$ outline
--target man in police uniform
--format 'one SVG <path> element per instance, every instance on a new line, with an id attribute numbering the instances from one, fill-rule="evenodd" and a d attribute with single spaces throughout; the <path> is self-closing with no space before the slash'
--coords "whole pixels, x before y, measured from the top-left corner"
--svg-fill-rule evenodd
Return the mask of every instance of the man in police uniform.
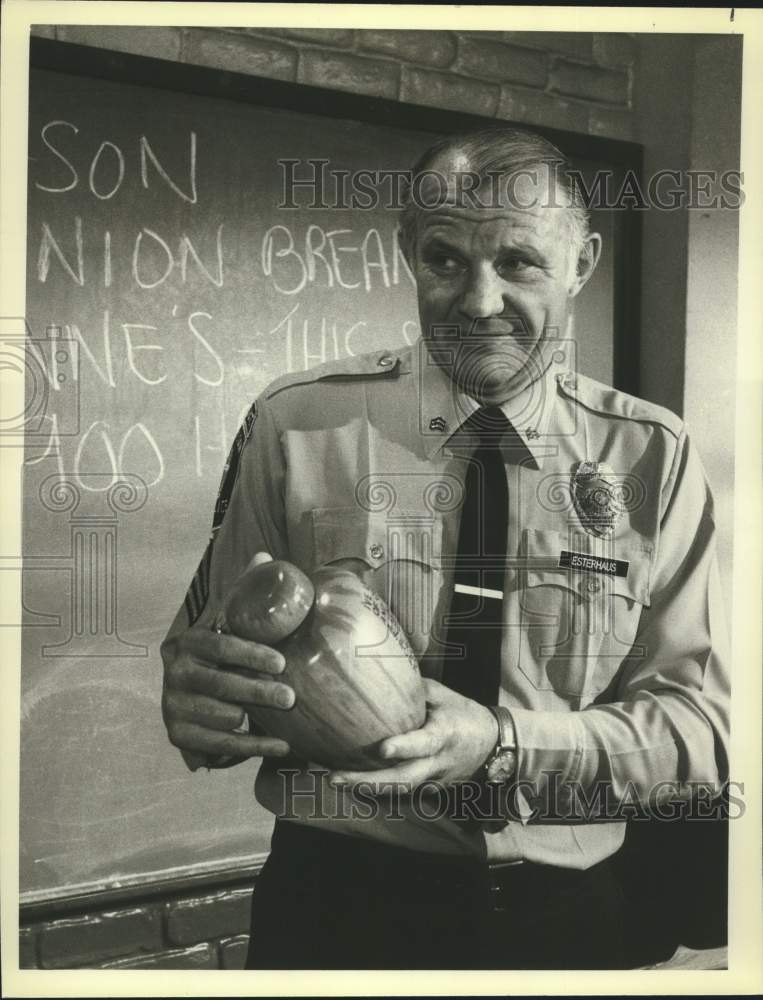
<path id="1" fill-rule="evenodd" d="M 412 348 L 349 359 L 276 380 L 256 402 L 232 452 L 207 553 L 165 644 L 164 716 L 170 738 L 191 765 L 223 766 L 262 755 L 254 793 L 277 818 L 271 853 L 255 888 L 249 967 L 600 968 L 624 965 L 622 897 L 610 860 L 623 843 L 625 824 L 618 805 L 690 798 L 700 782 L 716 792 L 727 776 L 728 691 L 711 496 L 683 422 L 668 411 L 573 373 L 564 337 L 573 303 L 597 264 L 600 247 L 559 150 L 533 134 L 498 130 L 438 143 L 413 169 L 436 187 L 405 208 L 400 237 L 417 283 L 422 339 Z M 214 630 L 226 592 L 254 556 L 290 559 L 308 573 L 326 562 L 349 566 L 391 604 L 420 659 L 429 709 L 423 728 L 380 744 L 378 772 L 328 774 L 288 757 L 288 745 L 263 733 L 241 731 L 248 705 L 290 707 L 295 694 L 277 678 L 284 661 L 277 651 Z M 431 810 L 433 788 L 443 786 L 445 808 Z M 484 801 L 485 787 L 505 793 Z"/>

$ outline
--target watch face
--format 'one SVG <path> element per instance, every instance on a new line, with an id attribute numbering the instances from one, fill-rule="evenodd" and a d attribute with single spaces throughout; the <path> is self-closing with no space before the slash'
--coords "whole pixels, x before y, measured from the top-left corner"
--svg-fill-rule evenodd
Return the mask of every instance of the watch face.
<path id="1" fill-rule="evenodd" d="M 510 780 L 514 773 L 516 764 L 516 757 L 514 751 L 508 750 L 498 754 L 490 763 L 487 769 L 487 780 L 491 782 L 506 782 Z"/>

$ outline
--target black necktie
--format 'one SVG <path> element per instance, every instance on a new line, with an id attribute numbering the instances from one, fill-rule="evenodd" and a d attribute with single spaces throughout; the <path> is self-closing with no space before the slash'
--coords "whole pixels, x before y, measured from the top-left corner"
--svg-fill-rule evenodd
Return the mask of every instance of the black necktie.
<path id="1" fill-rule="evenodd" d="M 506 559 L 506 540 L 508 524 L 508 494 L 505 466 L 500 444 L 507 444 L 510 423 L 498 407 L 482 407 L 466 421 L 462 431 L 477 436 L 478 444 L 471 458 L 466 478 L 456 557 L 450 620 L 446 635 L 447 648 L 442 681 L 454 690 L 485 705 L 497 705 L 500 680 L 500 656 L 502 629 L 502 597 Z"/>

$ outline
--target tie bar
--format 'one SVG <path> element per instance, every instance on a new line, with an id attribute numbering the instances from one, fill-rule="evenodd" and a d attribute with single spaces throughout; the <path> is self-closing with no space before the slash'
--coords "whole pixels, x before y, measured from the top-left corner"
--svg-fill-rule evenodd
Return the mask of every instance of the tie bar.
<path id="1" fill-rule="evenodd" d="M 483 588 L 457 583 L 454 586 L 454 591 L 458 593 L 495 599 L 502 600 L 504 596 L 503 591 L 487 588 Z"/>

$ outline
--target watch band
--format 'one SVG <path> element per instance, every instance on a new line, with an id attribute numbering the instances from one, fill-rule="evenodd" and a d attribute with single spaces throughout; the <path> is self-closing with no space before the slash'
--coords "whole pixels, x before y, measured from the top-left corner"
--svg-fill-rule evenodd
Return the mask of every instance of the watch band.
<path id="1" fill-rule="evenodd" d="M 516 769 L 516 739 L 514 726 L 510 711 L 502 706 L 487 706 L 497 720 L 498 726 L 498 738 L 494 749 L 484 766 L 485 777 L 488 782 L 502 784 L 510 781 Z"/>
<path id="2" fill-rule="evenodd" d="M 516 751 L 516 739 L 515 730 L 512 717 L 510 712 L 505 706 L 488 706 L 497 721 L 499 730 L 498 739 L 494 753 L 500 752 L 506 750 Z"/>

